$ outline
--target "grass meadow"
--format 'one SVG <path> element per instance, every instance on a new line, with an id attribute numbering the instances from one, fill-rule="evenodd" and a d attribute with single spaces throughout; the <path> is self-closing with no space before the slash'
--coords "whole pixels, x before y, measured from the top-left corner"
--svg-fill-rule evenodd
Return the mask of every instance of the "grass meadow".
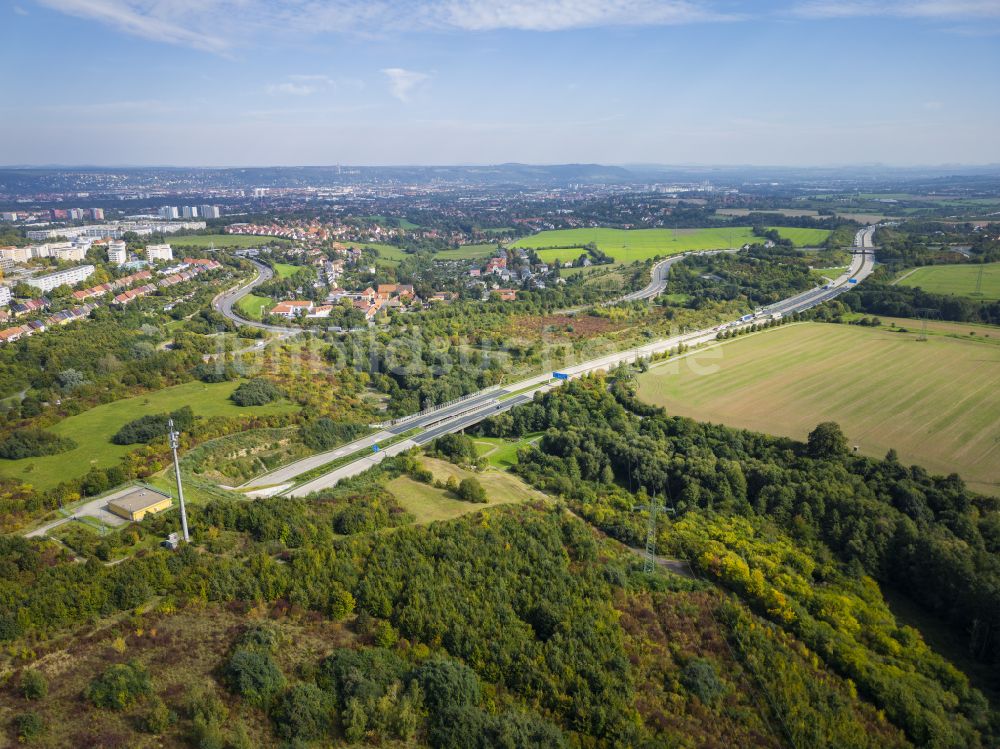
<path id="1" fill-rule="evenodd" d="M 211 234 L 209 235 L 193 235 L 168 237 L 168 242 L 174 246 L 185 246 L 205 248 L 213 246 L 217 248 L 254 248 L 288 241 L 272 237 L 245 235 Z"/>
<path id="2" fill-rule="evenodd" d="M 275 301 L 269 297 L 258 296 L 251 293 L 239 299 L 236 305 L 239 312 L 249 319 L 257 320 L 261 319 L 264 311 L 274 307 Z"/>
<path id="3" fill-rule="evenodd" d="M 452 475 L 459 481 L 464 478 L 473 476 L 479 480 L 486 492 L 487 500 L 485 504 L 473 503 L 458 499 L 448 491 L 401 476 L 388 483 L 387 488 L 395 497 L 401 506 L 413 515 L 417 523 L 427 523 L 442 520 L 449 520 L 493 506 L 537 499 L 546 499 L 545 495 L 531 488 L 515 475 L 502 471 L 490 469 L 483 472 L 474 472 L 442 460 L 422 457 L 421 462 L 434 476 L 435 480 L 446 481 Z"/>
<path id="4" fill-rule="evenodd" d="M 928 292 L 942 294 L 949 294 L 991 301 L 1000 299 L 1000 263 L 978 264 L 941 265 L 918 268 L 898 281 L 900 285 L 921 288 Z M 982 273 L 981 291 L 977 296 L 976 289 L 980 274 Z"/>
<path id="5" fill-rule="evenodd" d="M 639 377 L 641 398 L 666 408 L 669 413 L 803 440 L 819 421 L 835 420 L 862 453 L 880 457 L 894 447 L 904 462 L 920 464 L 935 474 L 957 472 L 977 491 L 1000 495 L 1000 393 L 994 375 L 1000 365 L 1000 349 L 980 336 L 964 339 L 938 334 L 919 341 L 920 323 L 915 320 L 907 333 L 855 326 L 809 323 L 788 326 L 735 340 L 685 360 L 658 366 Z"/>
<path id="6" fill-rule="evenodd" d="M 240 382 L 206 383 L 194 381 L 148 394 L 101 405 L 57 423 L 48 429 L 56 434 L 73 439 L 78 447 L 57 455 L 0 461 L 0 474 L 43 489 L 51 488 L 61 481 L 82 476 L 93 466 L 104 468 L 117 464 L 122 457 L 140 445 L 123 446 L 114 444 L 109 440 L 125 423 L 145 415 L 169 412 L 189 404 L 196 416 L 205 417 L 281 413 L 294 410 L 297 406 L 285 400 L 257 407 L 237 407 L 228 397 Z"/>
<path id="7" fill-rule="evenodd" d="M 573 260 L 581 254 L 583 246 L 592 242 L 600 249 L 615 259 L 616 263 L 628 263 L 647 260 L 657 256 L 667 256 L 689 251 L 736 248 L 761 239 L 753 234 L 751 227 L 734 227 L 691 229 L 639 229 L 631 230 L 595 228 L 544 231 L 513 243 L 513 247 L 534 248 L 541 259 L 546 262 Z M 773 227 L 796 243 L 820 244 L 830 233 L 826 230 Z"/>

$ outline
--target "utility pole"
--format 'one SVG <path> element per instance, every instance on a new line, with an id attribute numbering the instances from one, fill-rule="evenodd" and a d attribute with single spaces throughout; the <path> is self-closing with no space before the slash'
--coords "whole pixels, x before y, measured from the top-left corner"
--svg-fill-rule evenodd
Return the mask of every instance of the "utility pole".
<path id="1" fill-rule="evenodd" d="M 981 297 L 982 295 L 982 285 L 984 265 L 980 263 L 977 279 L 975 291 L 972 296 Z"/>
<path id="2" fill-rule="evenodd" d="M 186 513 L 178 455 L 179 435 L 176 430 L 175 432 L 173 419 L 168 419 L 169 438 L 170 446 L 172 450 L 180 510 L 182 526 L 182 533 L 184 542 L 189 542 L 189 534 Z"/>

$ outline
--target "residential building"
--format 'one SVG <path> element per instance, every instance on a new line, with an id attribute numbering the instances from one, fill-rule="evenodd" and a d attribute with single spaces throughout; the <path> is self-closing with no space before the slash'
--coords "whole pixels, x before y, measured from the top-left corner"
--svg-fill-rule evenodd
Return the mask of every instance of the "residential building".
<path id="1" fill-rule="evenodd" d="M 65 285 L 73 286 L 85 280 L 94 273 L 95 269 L 93 265 L 87 264 L 30 279 L 26 279 L 26 283 L 44 292 L 50 291 L 58 286 Z"/>
<path id="2" fill-rule="evenodd" d="M 303 315 L 309 315 L 313 310 L 313 303 L 310 301 L 296 301 L 283 301 L 279 302 L 270 310 L 270 314 L 278 316 L 282 316 L 291 319 Z"/>
<path id="3" fill-rule="evenodd" d="M 198 208 L 193 206 L 183 206 L 181 210 L 181 217 L 187 219 L 194 218 L 198 218 Z"/>
<path id="4" fill-rule="evenodd" d="M 179 216 L 178 208 L 171 206 L 165 206 L 160 208 L 158 215 L 165 220 L 170 220 L 177 219 Z"/>
<path id="5" fill-rule="evenodd" d="M 109 262 L 119 265 L 124 265 L 128 260 L 128 256 L 127 245 L 125 241 L 117 240 L 109 240 L 107 244 L 107 252 Z"/>
<path id="6" fill-rule="evenodd" d="M 25 263 L 34 256 L 30 247 L 20 247 L 8 246 L 6 247 L 0 247 L 0 259 L 8 261 L 12 263 Z"/>
<path id="7" fill-rule="evenodd" d="M 18 214 L 15 212 L 0 212 L 0 220 L 13 222 L 18 220 Z"/>
<path id="8" fill-rule="evenodd" d="M 100 208 L 90 208 L 90 215 L 92 220 L 99 220 L 103 221 L 105 217 L 104 214 L 104 209 Z"/>
<path id="9" fill-rule="evenodd" d="M 147 261 L 154 262 L 160 261 L 165 262 L 169 262 L 173 260 L 172 249 L 170 244 L 153 244 L 145 246 Z"/>
<path id="10" fill-rule="evenodd" d="M 5 306 L 9 305 L 12 300 L 12 295 L 11 290 L 8 286 L 4 285 L 0 285 L 0 306 Z"/>
<path id="11" fill-rule="evenodd" d="M 74 208 L 72 209 L 68 209 L 67 213 L 67 217 L 71 220 L 82 220 L 84 217 L 84 213 L 83 209 Z"/>
<path id="12" fill-rule="evenodd" d="M 218 206 L 210 205 L 201 205 L 198 209 L 200 217 L 208 219 L 218 219 L 221 215 L 220 209 Z"/>

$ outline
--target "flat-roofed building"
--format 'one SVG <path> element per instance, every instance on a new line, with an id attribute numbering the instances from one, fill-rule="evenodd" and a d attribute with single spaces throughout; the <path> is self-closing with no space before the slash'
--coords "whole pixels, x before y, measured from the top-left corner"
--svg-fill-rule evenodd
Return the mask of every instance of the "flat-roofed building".
<path id="1" fill-rule="evenodd" d="M 133 486 L 110 497 L 106 508 L 112 513 L 127 520 L 134 522 L 139 522 L 148 514 L 154 514 L 170 508 L 172 504 L 172 498 L 168 495 L 145 486 Z"/>

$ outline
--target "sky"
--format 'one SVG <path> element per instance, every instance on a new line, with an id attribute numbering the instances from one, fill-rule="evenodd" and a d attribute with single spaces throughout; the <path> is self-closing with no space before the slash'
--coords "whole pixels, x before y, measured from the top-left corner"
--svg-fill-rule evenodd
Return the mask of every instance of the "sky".
<path id="1" fill-rule="evenodd" d="M 757 0 L 391 0 L 0 0 L 0 164 L 244 166 L 248 165 L 561 163 L 588 162 L 612 164 L 917 165 L 1000 163 L 1000 0 Z"/>

